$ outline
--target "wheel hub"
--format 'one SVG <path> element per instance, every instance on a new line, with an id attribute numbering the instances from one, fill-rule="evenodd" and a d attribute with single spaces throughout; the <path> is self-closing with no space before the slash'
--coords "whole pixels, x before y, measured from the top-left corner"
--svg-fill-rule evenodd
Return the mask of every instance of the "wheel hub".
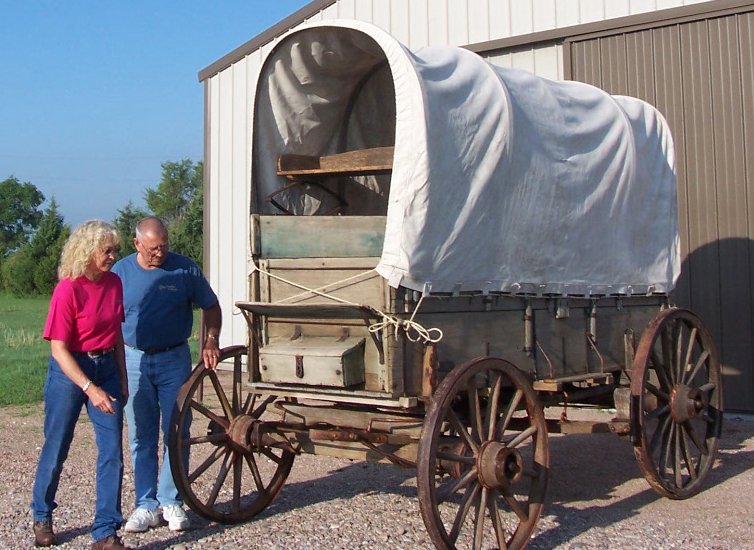
<path id="1" fill-rule="evenodd" d="M 477 470 L 480 483 L 485 487 L 491 489 L 500 489 L 508 486 L 518 481 L 523 474 L 524 462 L 520 453 L 517 449 L 512 449 L 497 441 L 488 441 L 483 444 L 477 456 Z"/>
<path id="2" fill-rule="evenodd" d="M 232 420 L 227 432 L 230 437 L 230 445 L 236 450 L 244 454 L 251 454 L 252 450 L 251 436 L 255 425 L 260 421 L 248 415 L 238 415 Z"/>
<path id="3" fill-rule="evenodd" d="M 676 423 L 682 423 L 698 416 L 708 406 L 708 397 L 706 393 L 701 391 L 697 388 L 692 388 L 682 384 L 677 384 L 673 389 L 671 393 L 671 402 L 670 406 L 672 417 Z"/>

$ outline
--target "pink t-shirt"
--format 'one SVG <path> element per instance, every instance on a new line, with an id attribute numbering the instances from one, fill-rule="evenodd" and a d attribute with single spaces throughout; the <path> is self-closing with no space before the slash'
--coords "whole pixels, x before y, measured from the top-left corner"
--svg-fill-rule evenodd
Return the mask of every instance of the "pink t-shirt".
<path id="1" fill-rule="evenodd" d="M 60 340 L 66 342 L 70 351 L 81 352 L 110 348 L 115 345 L 124 317 L 122 284 L 120 278 L 112 272 L 105 272 L 97 282 L 82 276 L 76 279 L 62 279 L 56 286 L 53 293 L 43 335 L 46 340 Z"/>

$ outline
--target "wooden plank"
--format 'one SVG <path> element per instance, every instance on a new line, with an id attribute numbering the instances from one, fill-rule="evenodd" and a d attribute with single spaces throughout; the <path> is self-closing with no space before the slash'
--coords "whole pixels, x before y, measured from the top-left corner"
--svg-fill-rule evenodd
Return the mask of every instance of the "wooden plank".
<path id="1" fill-rule="evenodd" d="M 235 303 L 238 308 L 262 315 L 273 317 L 305 319 L 322 318 L 347 319 L 363 319 L 365 315 L 378 320 L 379 314 L 369 306 L 358 306 L 347 304 L 274 304 L 263 302 L 244 302 L 240 301 Z"/>
<path id="2" fill-rule="evenodd" d="M 296 258 L 379 257 L 382 253 L 386 221 L 386 216 L 260 216 L 258 228 L 258 252 L 260 257 L 265 259 L 286 258 Z"/>
<path id="3" fill-rule="evenodd" d="M 340 153 L 321 157 L 290 154 L 279 155 L 277 166 L 277 175 L 293 179 L 300 176 L 307 175 L 327 176 L 332 175 L 362 175 L 384 173 L 389 172 L 392 168 L 394 147 L 377 147 Z"/>

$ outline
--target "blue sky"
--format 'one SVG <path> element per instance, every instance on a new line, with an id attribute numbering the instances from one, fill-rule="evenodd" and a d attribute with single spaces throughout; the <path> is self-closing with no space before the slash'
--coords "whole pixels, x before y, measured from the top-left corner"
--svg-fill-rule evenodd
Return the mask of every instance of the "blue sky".
<path id="1" fill-rule="evenodd" d="M 74 225 L 91 218 L 110 220 L 130 201 L 143 207 L 144 189 L 158 185 L 163 161 L 202 160 L 203 136 L 203 87 L 196 78 L 200 70 L 307 4 L 309 0 L 0 0 L 0 69 L 3 75 L 0 91 L 0 182 L 10 176 L 33 183 L 49 199 L 54 196 L 67 223 Z"/>

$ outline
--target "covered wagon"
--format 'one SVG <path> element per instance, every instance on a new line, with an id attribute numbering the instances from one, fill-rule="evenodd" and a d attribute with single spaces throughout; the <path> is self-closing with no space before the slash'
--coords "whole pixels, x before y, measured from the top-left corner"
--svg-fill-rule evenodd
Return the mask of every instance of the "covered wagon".
<path id="1" fill-rule="evenodd" d="M 549 431 L 613 431 L 629 438 L 648 482 L 669 498 L 684 498 L 699 492 L 714 460 L 723 419 L 720 363 L 711 336 L 695 313 L 673 307 L 669 297 L 680 271 L 673 144 L 666 122 L 658 111 L 639 99 L 614 96 L 579 82 L 553 82 L 516 69 L 494 67 L 466 49 L 443 47 L 411 51 L 379 28 L 356 21 L 330 21 L 297 28 L 279 39 L 266 57 L 256 84 L 252 131 L 248 293 L 234 304 L 249 322 L 249 341 L 223 350 L 223 359 L 233 364 L 233 387 L 222 387 L 218 374 L 199 365 L 181 392 L 171 434 L 173 470 L 187 503 L 200 514 L 222 523 L 246 520 L 263 510 L 281 489 L 297 453 L 312 453 L 416 467 L 420 513 L 437 548 L 474 547 L 524 548 L 534 531 L 545 499 L 549 467 Z M 614 406 L 617 417 L 610 423 L 569 422 L 567 406 Z"/>

